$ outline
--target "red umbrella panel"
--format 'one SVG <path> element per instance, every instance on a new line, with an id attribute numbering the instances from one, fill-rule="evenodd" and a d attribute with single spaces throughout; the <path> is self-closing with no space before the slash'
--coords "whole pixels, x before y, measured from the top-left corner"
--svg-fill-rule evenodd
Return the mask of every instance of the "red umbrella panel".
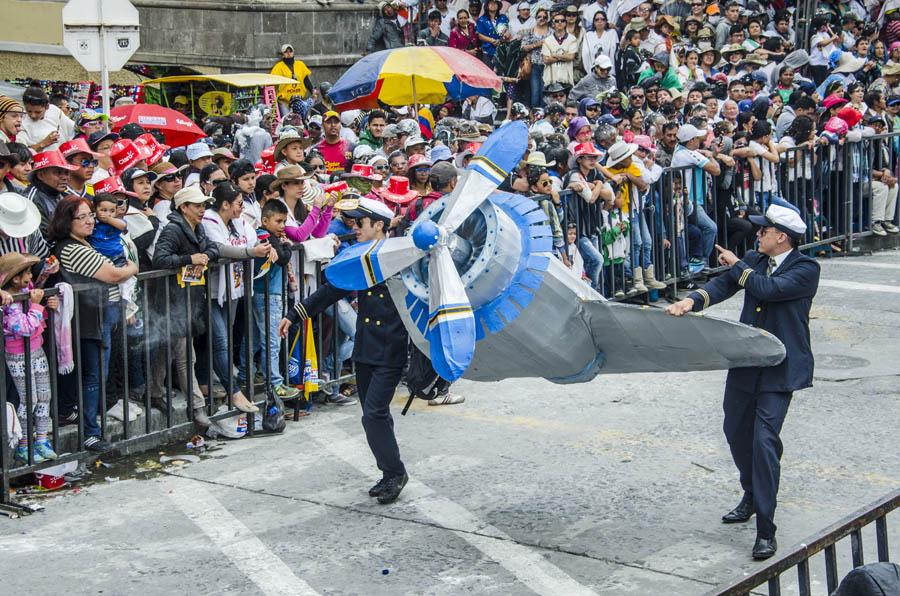
<path id="1" fill-rule="evenodd" d="M 119 131 L 125 124 L 132 123 L 138 124 L 146 130 L 160 130 L 165 138 L 165 143 L 173 147 L 186 146 L 206 136 L 202 130 L 187 116 L 175 110 L 158 105 L 150 104 L 137 104 L 117 107 L 111 109 L 110 118 L 113 131 Z"/>

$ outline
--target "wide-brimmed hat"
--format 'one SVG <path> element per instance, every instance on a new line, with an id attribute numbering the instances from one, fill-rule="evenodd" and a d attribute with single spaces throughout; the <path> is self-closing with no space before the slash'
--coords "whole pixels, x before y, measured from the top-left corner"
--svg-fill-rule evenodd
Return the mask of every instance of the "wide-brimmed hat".
<path id="1" fill-rule="evenodd" d="M 300 143 L 302 148 L 305 149 L 312 143 L 312 138 L 303 136 L 295 129 L 291 128 L 284 131 L 279 137 L 274 150 L 274 159 L 277 161 L 281 161 L 283 157 L 282 153 L 284 148 L 290 144 L 296 142 Z"/>
<path id="2" fill-rule="evenodd" d="M 201 142 L 196 142 L 186 147 L 185 153 L 189 161 L 197 160 L 206 157 L 212 157 L 212 153 L 208 144 Z"/>
<path id="3" fill-rule="evenodd" d="M 731 54 L 738 53 L 742 53 L 746 55 L 748 52 L 746 48 L 740 44 L 728 44 L 723 47 L 720 52 L 722 56 L 727 58 Z"/>
<path id="4" fill-rule="evenodd" d="M 635 145 L 639 148 L 651 152 L 655 152 L 657 148 L 653 141 L 651 137 L 647 135 L 636 135 L 633 140 Z"/>
<path id="5" fill-rule="evenodd" d="M 41 219 L 40 213 L 35 204 L 17 193 L 3 191 L 0 195 L 0 231 L 12 238 L 23 238 L 33 233 L 38 229 Z"/>
<path id="6" fill-rule="evenodd" d="M 214 163 L 221 159 L 228 159 L 234 162 L 237 158 L 228 148 L 222 147 L 218 147 L 212 151 L 212 159 Z"/>
<path id="7" fill-rule="evenodd" d="M 310 183 L 305 184 L 303 192 L 300 198 L 302 203 L 308 206 L 313 204 L 316 199 L 324 194 L 324 192 L 320 185 L 312 181 L 308 182 Z"/>
<path id="8" fill-rule="evenodd" d="M 721 60 L 721 54 L 718 49 L 706 42 L 698 43 L 697 51 L 701 59 L 704 54 L 711 53 L 714 55 L 714 60 L 713 65 L 718 64 Z"/>
<path id="9" fill-rule="evenodd" d="M 599 157 L 601 154 L 599 150 L 590 142 L 575 145 L 574 150 L 574 157 L 577 159 L 584 156 L 588 156 Z"/>
<path id="10" fill-rule="evenodd" d="M 407 150 L 412 147 L 416 145 L 427 145 L 428 141 L 422 137 L 418 136 L 409 136 L 404 143 L 404 150 Z"/>
<path id="11" fill-rule="evenodd" d="M 754 53 L 746 56 L 738 65 L 741 66 L 748 64 L 756 66 L 765 66 L 768 64 L 768 60 L 759 55 Z"/>
<path id="12" fill-rule="evenodd" d="M 209 202 L 210 198 L 205 195 L 199 187 L 198 185 L 192 185 L 178 191 L 175 195 L 173 200 L 176 209 L 186 203 L 200 204 Z"/>
<path id="13" fill-rule="evenodd" d="M 662 16 L 657 16 L 656 21 L 654 28 L 658 32 L 663 24 L 668 24 L 673 31 L 678 30 L 678 25 L 676 21 L 672 16 L 668 15 L 660 15 Z"/>
<path id="14" fill-rule="evenodd" d="M 635 153 L 639 145 L 619 141 L 612 145 L 608 151 L 607 158 L 606 167 L 611 168 L 615 166 Z"/>
<path id="15" fill-rule="evenodd" d="M 280 190 L 284 183 L 289 182 L 295 182 L 304 181 L 309 179 L 313 176 L 307 173 L 301 166 L 295 165 L 291 165 L 281 168 L 276 174 L 276 180 L 273 181 L 270 186 L 270 191 Z"/>
<path id="16" fill-rule="evenodd" d="M 885 76 L 891 76 L 900 75 L 900 63 L 888 63 L 881 67 L 882 75 Z"/>
<path id="17" fill-rule="evenodd" d="M 153 180 L 152 184 L 155 185 L 166 176 L 178 174 L 185 170 L 189 166 L 186 164 L 180 167 L 176 167 L 173 163 L 162 161 L 156 163 L 151 167 L 151 171 L 157 175 L 157 178 Z"/>
<path id="18" fill-rule="evenodd" d="M 113 175 L 96 182 L 93 185 L 94 196 L 98 196 L 101 194 L 121 194 L 136 198 L 137 194 L 126 190 L 118 176 Z"/>
<path id="19" fill-rule="evenodd" d="M 341 178 L 361 178 L 375 182 L 379 182 L 383 180 L 383 176 L 375 173 L 373 165 L 369 164 L 354 164 L 351 168 L 350 172 L 348 172 L 341 174 Z"/>
<path id="20" fill-rule="evenodd" d="M 73 171 L 78 169 L 78 167 L 70 164 L 65 160 L 62 154 L 59 150 L 50 150 L 34 155 L 32 162 L 32 171 L 37 171 L 43 169 L 54 167 L 60 168 L 69 171 Z"/>
<path id="21" fill-rule="evenodd" d="M 4 287 L 10 279 L 36 264 L 40 262 L 39 258 L 33 255 L 28 255 L 17 252 L 10 252 L 0 256 L 0 288 Z"/>
<path id="22" fill-rule="evenodd" d="M 60 144 L 58 149 L 65 159 L 67 159 L 71 156 L 81 153 L 94 157 L 99 157 L 101 154 L 95 152 L 90 149 L 86 140 L 82 137 Z"/>
<path id="23" fill-rule="evenodd" d="M 624 32 L 631 30 L 637 31 L 641 31 L 649 27 L 646 20 L 642 17 L 633 17 L 629 23 L 626 27 Z"/>
<path id="24" fill-rule="evenodd" d="M 374 189 L 375 193 L 382 198 L 396 204 L 405 204 L 410 202 L 418 197 L 418 192 L 409 188 L 409 178 L 401 176 L 391 176 L 386 187 Z"/>
<path id="25" fill-rule="evenodd" d="M 540 151 L 531 151 L 528 156 L 525 163 L 529 166 L 540 167 L 551 167 L 557 164 L 555 161 L 547 162 L 546 157 L 544 153 Z"/>
<path id="26" fill-rule="evenodd" d="M 832 71 L 833 74 L 837 74 L 841 73 L 846 74 L 851 74 L 861 70 L 867 61 L 863 58 L 857 58 L 848 52 L 842 52 L 835 67 Z"/>

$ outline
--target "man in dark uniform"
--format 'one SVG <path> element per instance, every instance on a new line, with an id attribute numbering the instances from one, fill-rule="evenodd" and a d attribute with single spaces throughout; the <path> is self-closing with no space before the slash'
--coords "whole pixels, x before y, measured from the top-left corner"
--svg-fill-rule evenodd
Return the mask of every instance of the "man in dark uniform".
<path id="1" fill-rule="evenodd" d="M 386 284 L 382 283 L 359 293 L 356 336 L 352 358 L 356 364 L 357 385 L 363 411 L 362 422 L 370 448 L 383 475 L 382 479 L 369 490 L 369 495 L 377 498 L 380 504 L 395 502 L 409 479 L 401 459 L 393 427 L 390 405 L 407 359 L 408 334 L 396 309 Z M 354 219 L 357 242 L 381 241 L 385 239 L 385 233 L 393 216 L 392 211 L 384 204 L 368 198 L 361 198 L 356 209 L 343 211 L 344 219 Z M 292 324 L 317 314 L 351 293 L 326 283 L 310 296 L 296 305 L 279 324 L 279 334 L 285 338 Z"/>
<path id="2" fill-rule="evenodd" d="M 796 209 L 777 198 L 763 216 L 750 216 L 751 221 L 759 226 L 757 251 L 749 251 L 743 259 L 717 245 L 719 263 L 732 268 L 698 290 L 666 308 L 669 315 L 680 316 L 692 311 L 699 311 L 729 298 L 742 288 L 745 292 L 740 322 L 769 331 L 781 340 L 786 350 L 785 359 L 777 366 L 764 368 L 752 367 L 730 369 L 727 377 L 724 400 L 724 431 L 735 463 L 739 471 L 744 494 L 738 506 L 722 518 L 724 523 L 740 523 L 748 521 L 755 512 L 757 519 L 757 537 L 752 553 L 754 559 L 767 559 L 777 551 L 774 519 L 783 447 L 779 435 L 794 391 L 811 387 L 814 361 L 810 345 L 809 322 L 810 307 L 817 290 L 820 268 L 815 260 L 800 253 L 796 248 L 807 227 Z"/>

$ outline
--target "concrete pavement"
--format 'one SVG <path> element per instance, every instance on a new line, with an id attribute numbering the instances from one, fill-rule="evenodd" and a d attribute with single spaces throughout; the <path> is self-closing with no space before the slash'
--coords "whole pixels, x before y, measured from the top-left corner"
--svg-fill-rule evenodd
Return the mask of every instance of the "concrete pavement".
<path id="1" fill-rule="evenodd" d="M 399 417 L 402 400 L 395 400 L 396 427 L 411 480 L 397 504 L 381 507 L 364 492 L 378 477 L 359 424 L 359 408 L 320 407 L 311 417 L 290 423 L 284 435 L 229 442 L 194 465 L 167 468 L 165 473 L 87 486 L 81 493 L 42 499 L 47 511 L 17 521 L 0 521 L 0 573 L 6 593 L 46 589 L 111 594 L 484 594 L 698 594 L 757 566 L 750 560 L 754 526 L 722 526 L 718 518 L 741 498 L 735 472 L 721 431 L 723 372 L 601 377 L 586 385 L 559 386 L 540 380 L 518 380 L 489 384 L 461 382 L 453 387 L 468 398 L 463 406 L 430 407 L 417 401 L 406 418 Z M 823 281 L 813 308 L 812 334 L 817 360 L 815 388 L 796 394 L 783 431 L 785 450 L 777 524 L 779 543 L 785 548 L 898 486 L 900 461 L 895 438 L 900 419 L 898 391 L 900 252 L 891 251 L 865 257 L 823 261 Z M 715 308 L 716 313 L 737 318 L 739 297 Z M 814 581 L 823 592 L 823 562 L 813 560 Z M 124 462 L 126 472 L 155 457 L 152 453 Z M 874 560 L 874 531 L 865 532 L 867 560 Z M 841 576 L 849 570 L 849 544 L 840 549 Z M 894 546 L 900 549 L 900 525 L 888 518 Z"/>

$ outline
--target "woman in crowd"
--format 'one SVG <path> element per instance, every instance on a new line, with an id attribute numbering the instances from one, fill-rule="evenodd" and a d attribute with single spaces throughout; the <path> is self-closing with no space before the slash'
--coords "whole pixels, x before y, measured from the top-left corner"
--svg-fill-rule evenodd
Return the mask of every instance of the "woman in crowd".
<path id="1" fill-rule="evenodd" d="M 606 14 L 599 10 L 593 17 L 591 30 L 583 34 L 581 49 L 581 61 L 584 72 L 589 73 L 593 67 L 594 61 L 598 55 L 606 55 L 615 66 L 616 55 L 619 39 L 617 31 L 613 28 L 609 28 Z M 610 75 L 615 76 L 614 66 Z"/>
<path id="2" fill-rule="evenodd" d="M 431 188 L 429 184 L 429 180 L 432 164 L 425 156 L 419 155 L 415 155 L 409 160 L 407 177 L 409 178 L 409 185 L 411 190 L 415 190 L 422 198 L 431 192 Z"/>
<path id="3" fill-rule="evenodd" d="M 479 48 L 478 37 L 475 30 L 475 26 L 469 13 L 466 9 L 462 9 L 457 12 L 456 25 L 452 30 L 449 39 L 449 47 L 464 51 L 474 56 L 478 56 L 480 51 Z"/>
<path id="4" fill-rule="evenodd" d="M 250 402 L 240 390 L 238 382 L 232 375 L 232 362 L 229 358 L 229 327 L 234 321 L 238 300 L 244 296 L 244 288 L 246 279 L 243 260 L 255 257 L 269 256 L 274 262 L 277 258 L 268 242 L 258 243 L 255 228 L 248 225 L 242 216 L 245 202 L 244 195 L 237 186 L 229 182 L 222 182 L 213 189 L 212 196 L 213 202 L 203 215 L 202 226 L 208 239 L 216 245 L 219 257 L 237 260 L 237 262 L 211 268 L 209 276 L 209 288 L 212 293 L 211 312 L 212 354 L 213 370 L 227 392 L 231 392 L 233 406 L 242 411 L 250 413 L 258 411 L 258 407 Z M 210 387 L 205 341 L 198 353 L 198 378 L 201 392 L 208 396 Z M 232 344 L 232 353 L 238 349 Z"/>
<path id="5" fill-rule="evenodd" d="M 320 238 L 326 234 L 332 217 L 332 205 L 319 186 L 309 182 L 311 175 L 306 173 L 300 166 L 286 166 L 279 171 L 271 187 L 273 191 L 280 192 L 282 201 L 287 205 L 289 210 L 285 232 L 288 238 L 295 242 L 302 242 L 311 237 Z"/>
<path id="6" fill-rule="evenodd" d="M 61 200 L 54 211 L 48 226 L 48 236 L 55 244 L 55 254 L 60 264 L 59 274 L 63 281 L 72 285 L 90 285 L 96 288 L 77 292 L 80 359 L 79 365 L 83 394 L 84 449 L 97 452 L 107 452 L 111 446 L 103 440 L 97 418 L 100 405 L 100 385 L 107 380 L 112 326 L 119 321 L 110 315 L 109 304 L 117 304 L 120 299 L 119 285 L 138 273 L 138 265 L 128 260 L 123 267 L 117 267 L 108 259 L 91 247 L 88 238 L 94 230 L 95 217 L 90 200 L 71 195 Z"/>
<path id="7" fill-rule="evenodd" d="M 219 183 L 228 179 L 228 175 L 216 164 L 212 163 L 203 167 L 200 173 L 199 183 L 200 188 L 204 195 L 210 196 L 214 187 Z"/>
<path id="8" fill-rule="evenodd" d="M 532 64 L 532 68 L 529 81 L 531 94 L 530 99 L 530 107 L 535 108 L 543 105 L 543 78 L 544 64 L 541 50 L 544 40 L 550 35 L 549 12 L 546 7 L 541 6 L 535 10 L 535 26 L 526 32 L 522 39 L 521 50 L 529 56 Z"/>
<path id="9" fill-rule="evenodd" d="M 254 231 L 259 227 L 261 218 L 261 206 L 256 197 L 256 184 L 257 176 L 256 171 L 252 163 L 245 159 L 240 159 L 231 163 L 228 168 L 230 181 L 240 192 L 242 196 L 242 205 L 239 216 L 250 231 Z"/>
<path id="10" fill-rule="evenodd" d="M 170 277 L 168 296 L 169 310 L 164 332 L 168 332 L 169 351 L 174 362 L 179 384 L 183 392 L 190 393 L 188 414 L 201 427 L 209 426 L 210 422 L 205 410 L 205 400 L 194 371 L 195 358 L 189 354 L 192 338 L 206 333 L 206 282 L 208 265 L 219 258 L 219 247 L 208 238 L 201 223 L 208 198 L 197 186 L 190 186 L 179 191 L 174 198 L 174 210 L 169 216 L 156 244 L 152 262 L 154 268 L 175 270 L 176 274 Z M 164 379 L 172 364 L 166 360 L 166 349 L 159 348 L 152 355 L 150 377 L 150 394 L 155 406 L 165 410 L 167 406 L 164 396 Z"/>
<path id="11" fill-rule="evenodd" d="M 158 162 L 151 170 L 158 176 L 153 183 L 153 192 L 148 204 L 153 210 L 160 222 L 166 223 L 169 214 L 173 209 L 172 202 L 176 193 L 182 188 L 183 182 L 181 175 L 185 167 L 179 168 L 168 162 Z"/>

